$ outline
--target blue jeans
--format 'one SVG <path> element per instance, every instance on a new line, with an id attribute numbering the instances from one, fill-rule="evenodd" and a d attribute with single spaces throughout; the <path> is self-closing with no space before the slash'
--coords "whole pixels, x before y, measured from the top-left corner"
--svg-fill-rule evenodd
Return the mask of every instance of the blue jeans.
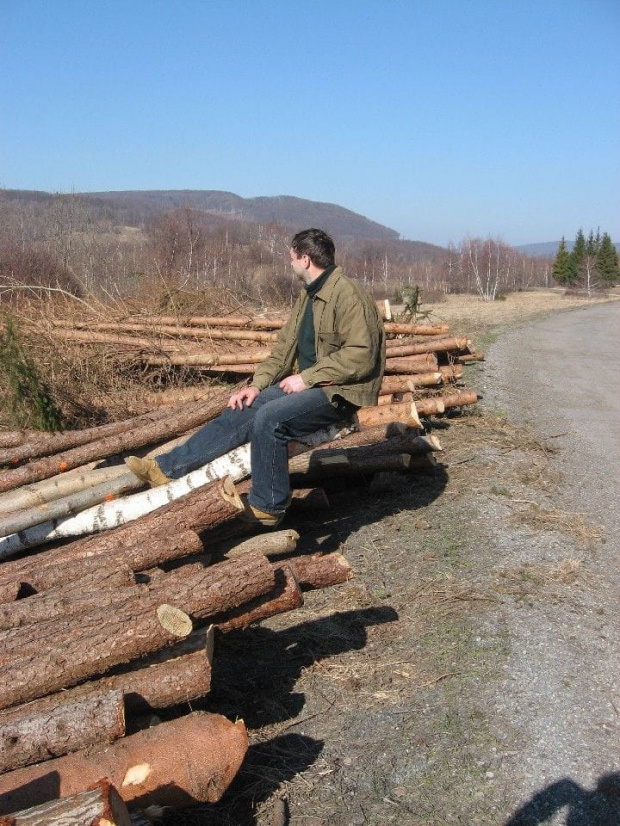
<path id="1" fill-rule="evenodd" d="M 171 478 L 178 478 L 244 444 L 251 441 L 251 462 L 252 488 L 247 500 L 251 505 L 265 512 L 279 514 L 285 512 L 290 491 L 288 471 L 288 442 L 332 425 L 348 422 L 355 407 L 346 403 L 330 402 L 322 388 L 312 388 L 288 395 L 275 384 L 260 392 L 251 406 L 233 410 L 226 408 L 220 416 L 208 423 L 188 439 L 185 443 L 158 457 L 157 462 L 164 473 Z"/>

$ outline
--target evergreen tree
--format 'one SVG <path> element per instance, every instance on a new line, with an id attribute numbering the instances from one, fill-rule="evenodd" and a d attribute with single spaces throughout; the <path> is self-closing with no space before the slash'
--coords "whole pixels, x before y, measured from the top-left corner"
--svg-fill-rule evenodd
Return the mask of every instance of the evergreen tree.
<path id="1" fill-rule="evenodd" d="M 552 272 L 552 276 L 557 283 L 562 285 L 570 283 L 569 281 L 570 271 L 570 254 L 566 246 L 565 238 L 562 236 L 553 266 Z"/>
<path id="2" fill-rule="evenodd" d="M 8 386 L 9 415 L 18 427 L 26 426 L 45 431 L 58 431 L 62 429 L 62 413 L 55 401 L 49 388 L 41 377 L 35 364 L 26 354 L 22 346 L 12 318 L 7 314 L 4 320 L 0 319 L 0 368 Z"/>
<path id="3" fill-rule="evenodd" d="M 582 229 L 580 228 L 576 237 L 572 252 L 570 254 L 568 283 L 573 284 L 578 281 L 582 273 L 582 267 L 587 254 L 587 243 Z"/>
<path id="4" fill-rule="evenodd" d="M 617 252 L 608 233 L 604 233 L 602 237 L 596 257 L 596 270 L 598 275 L 606 286 L 611 286 L 620 282 L 620 270 Z"/>

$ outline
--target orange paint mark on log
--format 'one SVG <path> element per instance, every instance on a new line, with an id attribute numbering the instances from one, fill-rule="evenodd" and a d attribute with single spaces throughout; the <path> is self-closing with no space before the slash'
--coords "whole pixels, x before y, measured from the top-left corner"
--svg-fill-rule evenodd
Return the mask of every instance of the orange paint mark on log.
<path id="1" fill-rule="evenodd" d="M 68 469 L 68 464 L 66 461 L 62 461 L 59 465 L 59 469 L 62 471 L 64 471 Z"/>

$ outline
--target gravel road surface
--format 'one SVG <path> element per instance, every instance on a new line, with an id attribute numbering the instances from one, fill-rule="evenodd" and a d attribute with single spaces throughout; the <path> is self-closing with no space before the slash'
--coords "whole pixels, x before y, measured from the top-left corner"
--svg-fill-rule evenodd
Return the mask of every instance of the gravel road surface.
<path id="1" fill-rule="evenodd" d="M 511 422 L 523 422 L 561 449 L 553 464 L 563 475 L 563 482 L 543 506 L 581 515 L 588 524 L 604 530 L 604 540 L 587 552 L 577 543 L 558 534 L 533 540 L 531 545 L 503 533 L 492 504 L 485 516 L 497 523 L 496 541 L 504 544 L 507 557 L 529 564 L 558 564 L 578 554 L 583 575 L 580 587 L 565 600 L 505 606 L 504 617 L 510 652 L 494 710 L 497 729 L 515 730 L 522 737 L 519 747 L 498 755 L 497 782 L 506 786 L 506 800 L 517 802 L 509 820 L 501 823 L 520 824 L 550 823 L 571 826 L 601 826 L 620 822 L 620 302 L 554 316 L 507 333 L 490 348 L 485 371 L 484 403 L 487 408 L 505 410 Z"/>

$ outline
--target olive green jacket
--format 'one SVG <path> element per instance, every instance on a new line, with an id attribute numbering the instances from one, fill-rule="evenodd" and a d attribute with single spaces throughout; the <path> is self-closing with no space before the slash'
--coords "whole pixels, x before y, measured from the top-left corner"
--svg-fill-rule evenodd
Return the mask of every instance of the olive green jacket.
<path id="1" fill-rule="evenodd" d="M 343 275 L 341 268 L 337 267 L 314 297 L 313 314 L 317 362 L 300 373 L 307 387 L 323 386 L 330 400 L 338 396 L 358 406 L 376 405 L 385 365 L 385 337 L 384 328 L 373 299 L 359 284 Z M 302 289 L 288 320 L 279 333 L 274 347 L 268 358 L 257 366 L 252 384 L 262 390 L 296 371 L 298 331 L 308 298 L 306 290 Z"/>

